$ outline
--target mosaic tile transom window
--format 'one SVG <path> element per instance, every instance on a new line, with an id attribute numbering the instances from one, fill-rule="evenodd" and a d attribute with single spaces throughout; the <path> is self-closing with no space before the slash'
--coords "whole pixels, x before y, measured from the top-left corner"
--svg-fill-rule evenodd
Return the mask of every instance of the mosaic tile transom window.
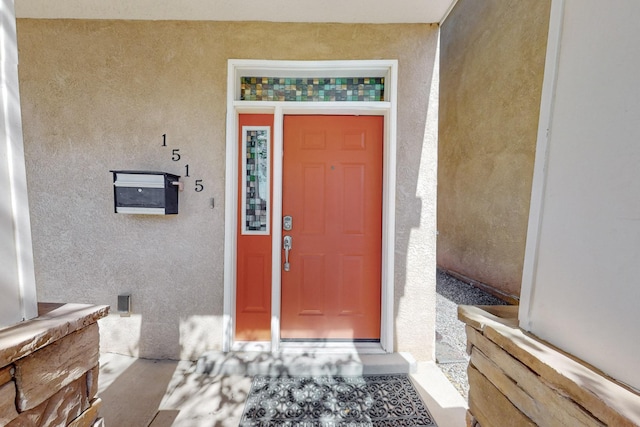
<path id="1" fill-rule="evenodd" d="M 358 101 L 362 102 L 373 101 L 384 101 L 384 77 L 370 78 L 283 78 L 259 77 L 241 77 L 241 100 L 250 101 L 296 101 L 300 102 L 309 101 Z"/>
<path id="2" fill-rule="evenodd" d="M 269 152 L 270 140 L 270 127 L 243 127 L 243 141 L 244 187 L 243 202 L 244 206 L 243 225 L 243 234 L 268 234 L 269 214 L 269 178 L 270 174 L 269 170 L 270 160 Z"/>

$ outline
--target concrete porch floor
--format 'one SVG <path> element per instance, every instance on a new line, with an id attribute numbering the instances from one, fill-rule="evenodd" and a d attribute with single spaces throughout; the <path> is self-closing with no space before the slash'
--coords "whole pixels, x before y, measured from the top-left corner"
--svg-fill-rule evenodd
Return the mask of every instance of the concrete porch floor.
<path id="1" fill-rule="evenodd" d="M 439 427 L 464 427 L 467 404 L 434 362 L 415 363 L 399 354 L 387 355 L 341 355 L 337 354 L 309 357 L 303 355 L 281 356 L 275 357 L 265 353 L 255 353 L 209 354 L 198 363 L 187 361 L 172 361 L 140 359 L 109 353 L 102 353 L 100 360 L 99 395 L 104 402 L 100 413 L 107 427 L 198 427 L 211 426 L 236 427 L 240 422 L 253 374 L 286 372 L 290 374 L 343 374 L 347 375 L 413 372 L 409 375 Z"/>

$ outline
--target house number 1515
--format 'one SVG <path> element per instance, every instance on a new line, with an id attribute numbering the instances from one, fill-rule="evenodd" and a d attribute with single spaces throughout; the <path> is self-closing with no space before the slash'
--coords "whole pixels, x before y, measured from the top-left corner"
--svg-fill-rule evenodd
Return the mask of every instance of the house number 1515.
<path id="1" fill-rule="evenodd" d="M 177 162 L 181 160 L 182 156 L 179 148 L 172 149 L 171 158 L 172 161 Z M 203 179 L 196 179 L 194 188 L 195 192 L 202 192 L 204 189 Z M 190 177 L 190 168 L 189 164 L 185 164 L 185 178 Z M 167 134 L 162 134 L 162 147 L 167 147 Z"/>

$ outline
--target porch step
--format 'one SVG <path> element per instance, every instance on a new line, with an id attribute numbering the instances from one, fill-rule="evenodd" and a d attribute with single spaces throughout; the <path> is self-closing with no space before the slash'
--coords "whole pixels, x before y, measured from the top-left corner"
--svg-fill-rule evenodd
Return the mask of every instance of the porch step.
<path id="1" fill-rule="evenodd" d="M 299 354 L 256 352 L 231 352 L 227 353 L 211 351 L 203 354 L 198 360 L 196 366 L 196 373 L 214 375 L 245 375 L 249 376 L 260 375 L 287 376 L 319 376 L 323 375 L 344 376 L 397 374 L 409 374 L 416 372 L 416 362 L 410 354 L 406 353 L 376 354 L 363 354 L 353 353 L 337 354 L 307 353 Z"/>

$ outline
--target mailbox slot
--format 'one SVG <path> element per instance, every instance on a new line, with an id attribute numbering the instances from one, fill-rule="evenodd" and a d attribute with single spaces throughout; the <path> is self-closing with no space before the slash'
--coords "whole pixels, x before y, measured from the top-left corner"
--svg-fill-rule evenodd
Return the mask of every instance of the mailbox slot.
<path id="1" fill-rule="evenodd" d="M 115 213 L 134 214 L 146 214 L 165 215 L 178 213 L 178 206 L 179 176 L 163 172 L 143 171 L 112 171 L 114 181 L 114 209 Z"/>

